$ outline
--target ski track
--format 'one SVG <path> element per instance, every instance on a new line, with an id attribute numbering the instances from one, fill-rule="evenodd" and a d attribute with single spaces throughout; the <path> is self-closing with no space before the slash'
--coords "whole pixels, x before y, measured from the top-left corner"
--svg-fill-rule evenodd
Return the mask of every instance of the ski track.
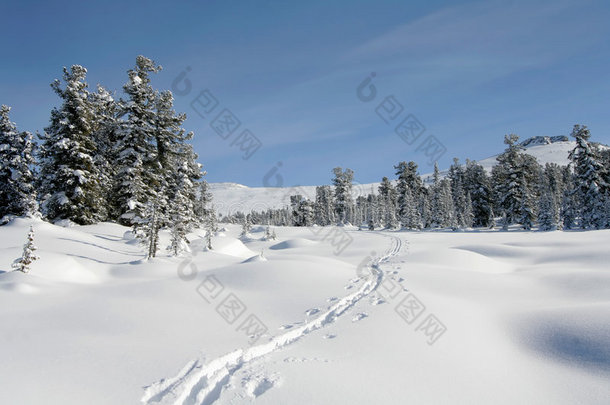
<path id="1" fill-rule="evenodd" d="M 295 342 L 312 332 L 332 323 L 349 309 L 362 299 L 378 288 L 383 278 L 383 272 L 380 268 L 380 264 L 387 261 L 401 250 L 402 242 L 399 237 L 384 235 L 392 238 L 392 245 L 384 255 L 375 259 L 370 267 L 372 271 L 370 275 L 357 291 L 344 297 L 315 318 L 298 327 L 280 335 L 273 337 L 269 342 L 260 344 L 244 349 L 238 349 L 205 363 L 205 357 L 189 361 L 175 377 L 160 380 L 146 387 L 141 401 L 146 404 L 179 405 L 207 405 L 212 404 L 219 399 L 223 389 L 229 382 L 232 375 L 247 363 L 281 349 Z"/>

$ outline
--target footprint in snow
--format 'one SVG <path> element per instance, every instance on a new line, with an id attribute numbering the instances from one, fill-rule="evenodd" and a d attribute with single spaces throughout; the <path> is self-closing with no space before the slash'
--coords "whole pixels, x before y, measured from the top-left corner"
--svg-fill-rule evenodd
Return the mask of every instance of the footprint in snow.
<path id="1" fill-rule="evenodd" d="M 331 333 L 325 335 L 324 334 L 323 339 L 333 339 L 337 336 L 334 334 L 329 334 Z"/>
<path id="2" fill-rule="evenodd" d="M 287 325 L 283 325 L 279 327 L 280 330 L 284 330 L 292 328 L 295 325 L 289 324 L 285 324 Z"/>
<path id="3" fill-rule="evenodd" d="M 318 308 L 313 308 L 308 310 L 304 313 L 308 316 L 310 316 L 318 313 L 321 310 Z"/>
<path id="4" fill-rule="evenodd" d="M 344 288 L 347 290 L 351 289 L 352 287 L 353 289 L 353 285 L 346 285 Z"/>
<path id="5" fill-rule="evenodd" d="M 339 299 L 336 297 L 331 297 L 327 299 L 327 302 L 330 302 L 328 303 L 336 301 Z"/>
<path id="6" fill-rule="evenodd" d="M 356 322 L 361 320 L 362 319 L 369 316 L 365 313 L 360 312 L 362 313 L 358 313 L 352 318 L 352 322 Z"/>
<path id="7" fill-rule="evenodd" d="M 271 376 L 262 376 L 258 375 L 256 376 L 250 376 L 243 379 L 242 383 L 248 395 L 252 398 L 256 398 L 263 394 L 268 390 L 274 387 L 280 380 L 279 376 L 275 375 Z"/>

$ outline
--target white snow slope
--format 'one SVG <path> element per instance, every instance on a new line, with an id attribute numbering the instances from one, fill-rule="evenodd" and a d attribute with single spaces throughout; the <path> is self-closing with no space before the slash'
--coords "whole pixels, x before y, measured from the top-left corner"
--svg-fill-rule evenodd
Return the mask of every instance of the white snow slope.
<path id="1" fill-rule="evenodd" d="M 230 226 L 213 239 L 215 251 L 203 252 L 203 241 L 197 233 L 190 235 L 193 254 L 173 259 L 163 252 L 153 261 L 142 260 L 143 250 L 125 235 L 127 228 L 112 224 L 64 228 L 39 221 L 18 219 L 0 229 L 0 404 L 326 404 L 607 404 L 610 392 L 610 252 L 607 247 L 610 231 L 572 232 L 373 232 L 344 228 L 277 228 L 278 241 L 263 241 L 263 227 L 256 227 L 249 239 L 237 240 L 238 227 Z M 10 262 L 19 256 L 30 224 L 34 225 L 39 257 L 29 274 L 10 271 Z M 267 328 L 262 335 L 242 325 L 253 316 Z M 339 253 L 335 231 L 353 240 Z"/>

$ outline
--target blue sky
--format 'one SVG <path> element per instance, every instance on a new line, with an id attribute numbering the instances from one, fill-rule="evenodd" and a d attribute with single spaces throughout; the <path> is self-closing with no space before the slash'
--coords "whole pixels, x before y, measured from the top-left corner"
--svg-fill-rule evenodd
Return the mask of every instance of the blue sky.
<path id="1" fill-rule="evenodd" d="M 266 174 L 281 162 L 278 172 L 284 186 L 328 184 L 333 166 L 351 167 L 359 183 L 379 181 L 382 176 L 393 176 L 393 165 L 402 160 L 418 162 L 422 174 L 433 169 L 421 145 L 432 136 L 447 150 L 439 159 L 439 165 L 447 168 L 453 157 L 481 159 L 503 150 L 502 135 L 513 132 L 524 138 L 536 135 L 568 135 L 574 123 L 589 125 L 594 140 L 610 144 L 610 4 L 603 1 L 352 1 L 193 1 L 177 2 L 108 0 L 94 5 L 87 2 L 2 2 L 2 60 L 0 64 L 0 102 L 12 106 L 12 118 L 21 129 L 36 131 L 47 125 L 51 108 L 60 103 L 48 85 L 61 75 L 62 67 L 77 64 L 87 67 L 90 88 L 99 83 L 121 95 L 121 87 L 138 54 L 149 56 L 165 68 L 152 79 L 156 89 L 186 89 L 184 81 L 173 81 L 189 67 L 190 93 L 175 96 L 176 109 L 189 115 L 184 127 L 196 133 L 193 142 L 211 182 L 226 181 L 261 187 Z M 214 132 L 209 123 L 226 107 L 242 124 L 226 141 Z M 393 130 L 410 113 L 426 128 L 421 136 L 408 145 Z M 247 128 L 263 144 L 247 161 L 234 141 Z M 206 88 L 219 104 L 208 116 L 201 117 L 192 110 L 191 103 Z M 374 72 L 375 99 L 365 102 L 357 97 L 357 87 Z M 383 120 L 375 110 L 383 101 L 382 107 L 399 113 Z M 274 175 L 268 184 L 277 184 Z"/>

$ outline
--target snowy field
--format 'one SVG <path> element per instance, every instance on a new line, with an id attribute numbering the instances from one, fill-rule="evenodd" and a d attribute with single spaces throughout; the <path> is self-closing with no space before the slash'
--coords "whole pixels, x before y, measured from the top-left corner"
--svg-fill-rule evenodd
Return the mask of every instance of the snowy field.
<path id="1" fill-rule="evenodd" d="M 278 240 L 263 241 L 263 228 L 256 228 L 248 241 L 238 241 L 239 226 L 231 226 L 213 239 L 214 251 L 205 252 L 199 233 L 190 234 L 192 254 L 173 259 L 163 254 L 151 261 L 144 260 L 143 250 L 126 234 L 127 228 L 112 224 L 64 228 L 39 221 L 18 219 L 0 229 L 0 404 L 244 404 L 477 404 L 607 404 L 610 397 L 610 232 L 371 232 L 345 228 L 275 228 Z M 34 224 L 39 257 L 29 274 L 9 271 L 12 260 L 20 256 L 30 223 Z M 257 318 L 262 336 L 248 335 L 243 322 Z M 345 248 L 334 243 L 333 231 L 353 240 Z M 162 244 L 168 245 L 168 234 L 162 233 Z"/>

